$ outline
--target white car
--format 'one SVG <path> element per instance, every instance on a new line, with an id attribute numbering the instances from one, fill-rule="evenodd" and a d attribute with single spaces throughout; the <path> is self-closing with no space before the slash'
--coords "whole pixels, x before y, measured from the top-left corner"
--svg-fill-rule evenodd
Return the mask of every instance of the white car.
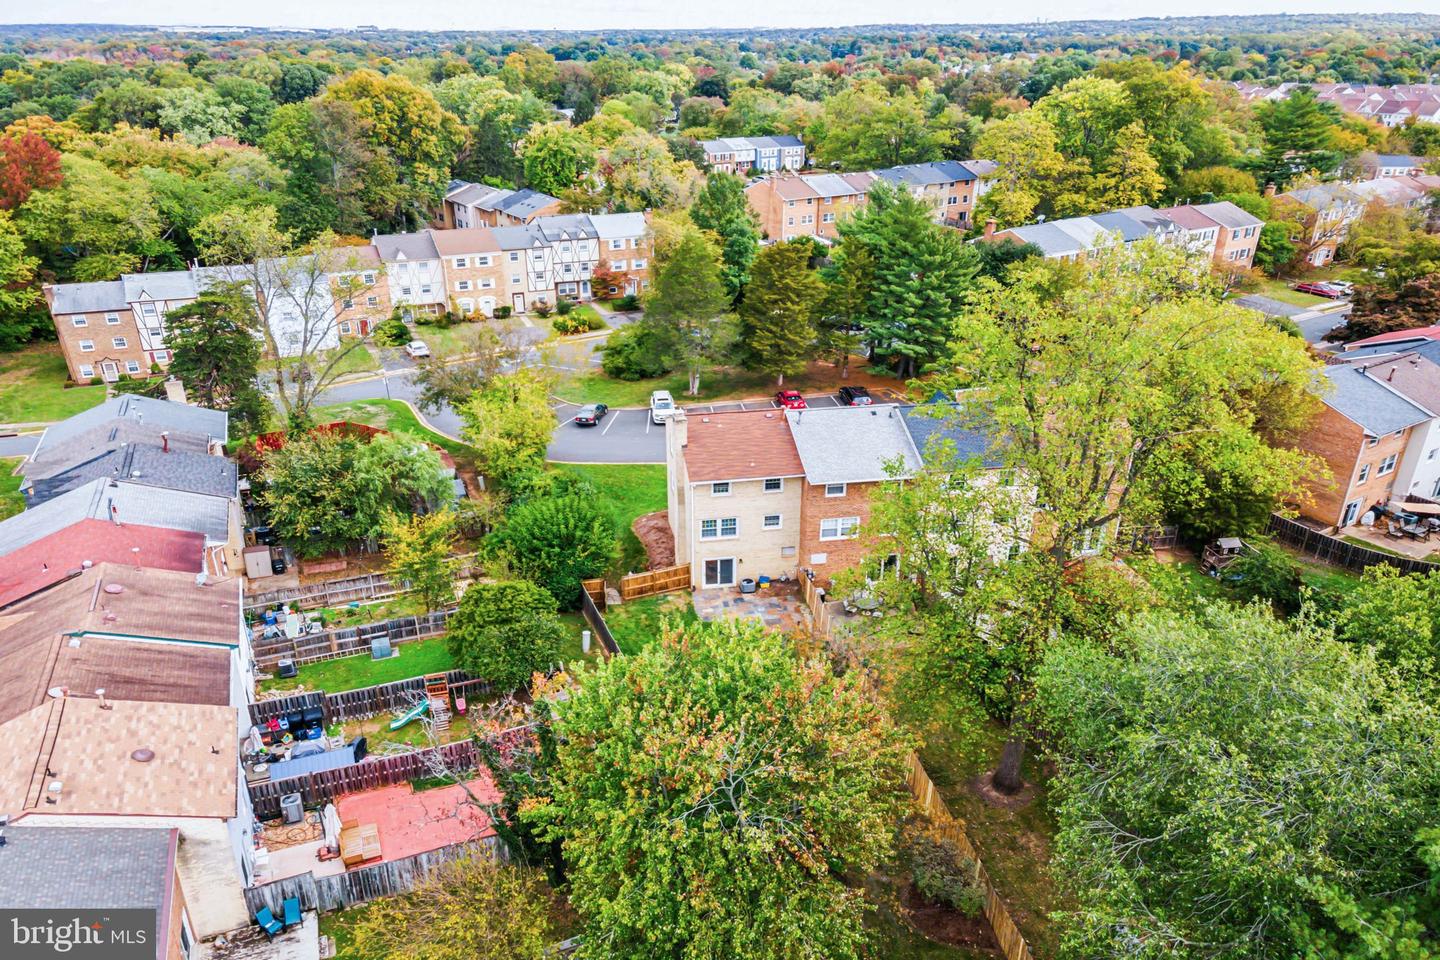
<path id="1" fill-rule="evenodd" d="M 652 392 L 650 403 L 650 413 L 653 424 L 663 424 L 672 417 L 676 409 L 672 395 L 666 390 L 657 390 Z"/>
<path id="2" fill-rule="evenodd" d="M 414 359 L 423 358 L 427 358 L 431 356 L 431 352 L 427 344 L 421 340 L 413 340 L 406 344 L 404 349 L 407 355 Z"/>

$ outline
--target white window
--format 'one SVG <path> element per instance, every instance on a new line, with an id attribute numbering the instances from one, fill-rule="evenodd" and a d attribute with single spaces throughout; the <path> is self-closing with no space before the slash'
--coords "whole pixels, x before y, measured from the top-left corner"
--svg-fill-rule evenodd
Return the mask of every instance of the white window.
<path id="1" fill-rule="evenodd" d="M 1358 515 L 1362 502 L 1359 500 L 1355 500 L 1346 504 L 1340 526 L 1348 526 L 1354 523 Z"/>
<path id="2" fill-rule="evenodd" d="M 126 371 L 130 374 L 137 374 L 141 372 L 141 367 L 139 362 L 131 360 L 126 362 Z"/>
<path id="3" fill-rule="evenodd" d="M 820 526 L 820 537 L 821 541 L 830 540 L 849 539 L 855 537 L 860 524 L 860 518 L 857 516 L 822 519 Z"/>
<path id="4" fill-rule="evenodd" d="M 711 484 L 712 490 L 712 496 L 728 496 L 731 492 L 731 486 L 729 482 L 716 482 Z"/>
<path id="5" fill-rule="evenodd" d="M 468 267 L 468 258 L 464 257 L 456 257 L 454 260 L 454 266 L 458 269 L 463 269 Z"/>
<path id="6" fill-rule="evenodd" d="M 521 276 L 517 275 L 512 275 L 510 279 L 511 285 L 517 286 L 521 284 L 522 280 Z"/>
<path id="7" fill-rule="evenodd" d="M 88 326 L 88 319 L 82 316 L 76 316 L 72 318 L 72 325 L 77 328 Z"/>
<path id="8" fill-rule="evenodd" d="M 167 350 L 156 350 L 153 355 L 156 362 L 168 362 L 170 358 L 169 351 Z"/>
<path id="9" fill-rule="evenodd" d="M 91 365 L 80 365 L 79 370 L 80 377 L 83 379 L 89 379 L 94 377 L 94 367 Z"/>
<path id="10" fill-rule="evenodd" d="M 1392 473 L 1395 468 L 1397 460 L 1397 454 L 1391 454 L 1382 460 L 1377 471 L 1377 475 L 1382 476 Z"/>
<path id="11" fill-rule="evenodd" d="M 485 267 L 490 266 L 492 261 L 490 255 L 476 256 L 476 266 Z"/>
<path id="12" fill-rule="evenodd" d="M 779 514 L 769 514 L 763 516 L 763 528 L 768 530 L 775 529 L 781 529 L 782 525 L 782 516 Z"/>
<path id="13" fill-rule="evenodd" d="M 519 258 L 518 252 L 511 252 L 509 255 L 510 262 L 518 262 Z"/>
<path id="14" fill-rule="evenodd" d="M 378 306 L 379 301 L 377 296 L 368 296 L 367 299 L 367 305 L 371 307 Z"/>
<path id="15" fill-rule="evenodd" d="M 834 483 L 825 485 L 825 497 L 842 497 L 846 495 L 847 488 L 845 483 Z"/>
<path id="16" fill-rule="evenodd" d="M 467 280 L 461 280 L 456 282 L 456 289 L 459 291 L 469 291 L 471 288 L 471 281 Z"/>
<path id="17" fill-rule="evenodd" d="M 610 261 L 610 269 L 613 271 L 623 271 L 627 269 L 628 261 L 623 259 Z"/>
<path id="18" fill-rule="evenodd" d="M 947 196 L 947 205 L 957 205 L 959 198 L 953 195 Z"/>
<path id="19" fill-rule="evenodd" d="M 462 299 L 458 301 L 459 310 L 462 316 L 470 316 L 474 311 L 474 302 L 470 299 Z"/>
<path id="20" fill-rule="evenodd" d="M 362 282 L 367 285 L 375 284 L 376 276 L 373 272 L 367 272 L 362 275 Z"/>
<path id="21" fill-rule="evenodd" d="M 106 325 L 117 325 L 121 322 L 118 313 L 107 313 L 105 316 Z"/>
<path id="22" fill-rule="evenodd" d="M 354 305 L 354 300 L 348 298 L 344 300 L 342 305 L 345 310 L 353 309 Z"/>
<path id="23" fill-rule="evenodd" d="M 342 321 L 339 326 L 339 332 L 343 335 L 349 335 L 352 331 L 352 324 L 348 321 Z"/>
<path id="24" fill-rule="evenodd" d="M 1367 463 L 1362 466 L 1357 477 L 1356 484 L 1364 484 L 1368 479 L 1370 472 L 1371 464 Z"/>
<path id="25" fill-rule="evenodd" d="M 94 342 L 91 340 L 81 340 L 79 343 L 79 349 L 83 352 L 92 352 L 94 349 Z"/>
<path id="26" fill-rule="evenodd" d="M 702 520 L 700 526 L 701 532 L 701 540 L 735 538 L 738 534 L 738 517 Z"/>
<path id="27" fill-rule="evenodd" d="M 401 290 L 402 296 L 410 296 L 412 291 L 411 287 L 407 285 L 402 285 Z"/>
<path id="28" fill-rule="evenodd" d="M 1378 436 L 1376 437 L 1372 437 L 1367 439 L 1366 443 L 1366 447 L 1373 447 L 1378 444 Z"/>
<path id="29" fill-rule="evenodd" d="M 703 585 L 709 587 L 734 585 L 735 559 L 731 558 L 722 558 L 708 559 L 704 562 L 703 573 Z"/>
<path id="30" fill-rule="evenodd" d="M 430 295 L 432 291 L 432 287 L 430 283 L 426 283 L 421 285 L 421 291 L 422 295 Z"/>
<path id="31" fill-rule="evenodd" d="M 822 214 L 822 223 L 833 223 L 835 220 L 835 214 L 830 212 Z"/>
<path id="32" fill-rule="evenodd" d="M 608 241 L 609 250 L 619 250 L 624 249 L 624 239 L 612 239 Z"/>
<path id="33" fill-rule="evenodd" d="M 112 344 L 115 349 L 124 349 L 128 347 L 128 340 L 124 337 L 114 337 L 112 340 Z"/>
<path id="34" fill-rule="evenodd" d="M 763 489 L 766 493 L 783 491 L 784 482 L 783 478 L 768 478 L 763 481 Z"/>
<path id="35" fill-rule="evenodd" d="M 793 226 L 795 223 L 795 219 L 793 216 L 787 218 L 786 222 L 787 226 Z"/>
<path id="36" fill-rule="evenodd" d="M 141 312 L 143 317 L 152 318 L 157 316 L 157 310 L 155 304 L 151 302 L 141 303 Z"/>
<path id="37" fill-rule="evenodd" d="M 632 261 L 632 269 L 637 270 L 642 270 L 646 268 L 647 260 L 643 259 L 636 259 Z"/>

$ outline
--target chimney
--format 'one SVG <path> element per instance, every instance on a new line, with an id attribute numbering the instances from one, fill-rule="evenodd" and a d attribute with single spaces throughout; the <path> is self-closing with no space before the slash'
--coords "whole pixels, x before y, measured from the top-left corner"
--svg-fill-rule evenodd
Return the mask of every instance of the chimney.
<path id="1" fill-rule="evenodd" d="M 678 445 L 683 448 L 688 445 L 688 424 L 686 415 L 683 409 L 676 408 L 669 420 L 670 425 L 676 432 Z"/>
<path id="2" fill-rule="evenodd" d="M 186 390 L 182 381 L 172 376 L 166 379 L 164 383 L 166 400 L 182 404 L 187 404 Z"/>
<path id="3" fill-rule="evenodd" d="M 988 240 L 992 239 L 998 225 L 998 221 L 993 217 L 987 219 L 984 227 L 983 238 Z"/>
<path id="4" fill-rule="evenodd" d="M 162 452 L 167 453 L 169 452 L 168 439 L 169 435 L 168 431 L 162 431 L 161 435 L 162 443 Z"/>
<path id="5" fill-rule="evenodd" d="M 1277 189 L 1275 182 L 1268 182 L 1264 189 L 1263 194 L 1267 199 L 1276 195 Z"/>

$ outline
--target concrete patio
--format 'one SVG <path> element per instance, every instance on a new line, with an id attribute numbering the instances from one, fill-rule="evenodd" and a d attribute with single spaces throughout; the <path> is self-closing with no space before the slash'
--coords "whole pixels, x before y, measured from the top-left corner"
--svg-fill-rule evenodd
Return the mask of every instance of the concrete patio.
<path id="1" fill-rule="evenodd" d="M 1440 531 L 1432 532 L 1428 540 L 1418 540 L 1408 536 L 1402 539 L 1387 536 L 1383 523 L 1370 528 L 1359 524 L 1344 529 L 1337 535 L 1362 541 L 1380 551 L 1396 553 L 1406 557 L 1422 560 L 1436 560 L 1435 554 L 1440 553 Z"/>
<path id="2" fill-rule="evenodd" d="M 758 620 L 768 628 L 788 632 L 808 630 L 808 614 L 803 607 L 798 582 L 775 582 L 750 594 L 741 594 L 738 587 L 703 589 L 694 592 L 694 609 L 699 619 L 711 621 L 727 618 Z"/>
<path id="3" fill-rule="evenodd" d="M 194 956 L 195 960 L 320 960 L 320 943 L 317 913 L 312 911 L 303 913 L 301 924 L 275 936 L 271 942 L 258 926 L 253 924 L 199 943 Z"/>

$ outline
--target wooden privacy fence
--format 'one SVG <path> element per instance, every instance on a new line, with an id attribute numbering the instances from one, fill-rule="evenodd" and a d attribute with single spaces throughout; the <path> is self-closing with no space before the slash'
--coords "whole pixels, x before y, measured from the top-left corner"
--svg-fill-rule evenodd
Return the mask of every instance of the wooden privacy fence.
<path id="1" fill-rule="evenodd" d="M 599 641 L 602 648 L 608 656 L 618 655 L 620 652 L 611 632 L 589 591 L 581 591 L 582 614 Z"/>
<path id="2" fill-rule="evenodd" d="M 674 566 L 646 572 L 629 574 L 621 578 L 619 586 L 621 598 L 626 601 L 652 595 L 690 589 L 690 564 L 681 564 Z"/>
<path id="3" fill-rule="evenodd" d="M 247 786 L 256 819 L 273 819 L 280 816 L 280 798 L 285 794 L 299 793 L 305 806 L 317 806 L 345 794 L 370 790 L 431 776 L 432 770 L 428 762 L 437 751 L 448 769 L 455 771 L 473 769 L 477 763 L 477 751 L 472 741 L 464 740 L 440 746 L 382 758 L 369 758 L 363 762 L 336 769 L 307 774 L 283 780 L 252 783 Z"/>
<path id="4" fill-rule="evenodd" d="M 405 680 L 335 693 L 313 692 L 255 702 L 248 707 L 252 724 L 260 725 L 274 717 L 317 707 L 324 711 L 326 724 L 367 718 L 375 715 L 409 708 L 424 694 L 426 683 L 424 676 L 416 676 Z M 490 682 L 461 670 L 453 670 L 444 674 L 452 695 L 469 697 L 488 694 L 492 689 Z"/>
<path id="5" fill-rule="evenodd" d="M 268 907 L 276 918 L 283 915 L 283 901 L 293 898 L 300 899 L 301 910 L 331 911 L 386 896 L 409 892 L 439 866 L 465 858 L 483 856 L 499 862 L 509 862 L 509 852 L 504 843 L 494 835 L 482 839 L 448 846 L 408 857 L 318 878 L 310 872 L 248 888 L 244 892 L 248 910 L 252 916 L 263 907 Z"/>
<path id="6" fill-rule="evenodd" d="M 300 609 L 310 609 L 355 601 L 379 599 L 403 592 L 406 583 L 396 584 L 383 574 L 368 574 L 362 576 L 245 595 L 244 606 L 249 610 L 285 603 Z"/>
<path id="7" fill-rule="evenodd" d="M 581 580 L 582 589 L 600 609 L 604 609 L 606 605 L 606 587 L 604 578 Z"/>
<path id="8" fill-rule="evenodd" d="M 392 644 L 437 636 L 445 633 L 446 625 L 456 607 L 415 616 L 401 617 L 375 623 L 338 628 L 291 638 L 283 636 L 259 639 L 252 642 L 253 658 L 262 668 L 271 669 L 282 659 L 290 659 L 298 665 L 370 652 L 371 641 L 377 638 L 388 638 Z"/>
<path id="9" fill-rule="evenodd" d="M 1288 518 L 1271 515 L 1268 533 L 1278 541 L 1293 547 L 1305 554 L 1335 565 L 1358 571 L 1377 564 L 1389 564 L 1404 573 L 1426 573 L 1440 569 L 1440 564 L 1386 553 L 1360 546 L 1320 532 Z"/>

